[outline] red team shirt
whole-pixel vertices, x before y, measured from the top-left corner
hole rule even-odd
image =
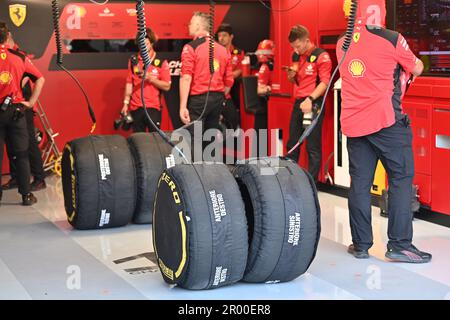
[[[24,101],[21,83],[24,76],[29,77],[33,82],[42,77],[42,75],[39,71],[26,56],[18,51],[9,49],[4,45],[0,45],[0,102],[2,103],[7,96],[12,96],[13,100],[13,103],[20,103]]]
[[[258,79],[258,83],[259,85],[263,85],[270,86],[271,84],[271,80],[272,72],[270,69],[268,64],[264,63],[262,63],[260,67],[254,74]]]
[[[327,86],[331,75],[332,63],[329,55],[326,51],[319,48],[314,47],[309,51],[301,56],[294,52],[292,58],[292,69],[297,70],[296,79],[296,84],[294,86],[294,95],[296,99],[299,99],[307,97],[312,93],[320,82],[324,82]]]
[[[239,69],[242,69],[242,62],[245,57],[245,55],[244,51],[236,48],[232,45],[230,47],[231,61],[232,67],[232,71],[235,71]]]
[[[133,87],[129,108],[131,111],[135,111],[140,107],[142,107],[141,94],[141,88],[142,80],[139,75],[143,72],[144,69],[142,57],[138,54],[137,65],[131,62],[133,58],[129,60],[128,69],[127,83],[131,83]],[[158,80],[169,82],[171,82],[171,79],[169,66],[166,60],[162,61],[156,55],[152,60],[147,72],[156,76]],[[156,87],[147,81],[146,80],[144,88],[144,95],[145,103],[147,108],[153,108],[159,110],[161,109],[161,90]]]
[[[407,75],[412,72],[418,60],[416,56],[412,53],[406,41],[402,35],[396,32],[378,27],[371,27],[360,24],[355,27],[355,34],[349,51],[340,69],[342,80],[342,101],[341,124],[343,133],[349,137],[356,137],[368,135],[377,132],[382,129],[393,125],[395,121],[404,117],[401,105],[401,97],[403,96]],[[337,56],[339,61],[344,51],[337,49]],[[342,47],[343,37],[338,41],[338,48]]]
[[[190,95],[196,95],[205,94],[208,90],[208,86],[210,78],[209,57],[209,41],[208,36],[200,36],[184,46],[181,58],[182,62],[181,75],[191,75],[192,79],[190,91]],[[214,65],[216,71],[213,76],[210,89],[213,92],[224,92],[224,88],[227,87],[231,88],[234,82],[232,71],[232,66],[230,54],[225,47],[216,42],[215,41],[214,56]]]
[[[235,48],[232,44],[230,47],[231,63],[233,72],[237,70],[243,69],[242,68],[242,61],[244,60],[245,56],[245,54],[243,50]],[[228,95],[227,94],[226,99],[231,99],[231,95],[229,92]]]

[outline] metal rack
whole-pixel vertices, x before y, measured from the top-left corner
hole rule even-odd
[[[37,114],[39,118],[43,128],[45,132],[46,140],[45,144],[41,147],[43,163],[44,171],[48,171],[52,170],[59,175],[61,175],[61,169],[60,164],[61,158],[61,154],[55,141],[55,138],[60,134],[54,132],[50,125],[48,118],[39,100],[37,103]]]

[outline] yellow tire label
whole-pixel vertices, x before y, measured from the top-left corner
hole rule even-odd
[[[158,256],[156,238],[156,229],[157,225],[155,212],[153,212],[153,240],[155,244],[155,253],[158,258],[158,262],[161,272],[168,278],[173,281],[176,278],[180,277],[186,265],[187,259],[187,230],[185,222],[183,215],[183,211],[179,211],[178,215],[181,229],[181,238],[182,254],[180,262],[175,272],[170,268],[164,264],[163,260]],[[159,180],[158,185],[158,190],[161,183],[166,183],[171,191],[174,200],[176,204],[181,204],[181,199],[177,191],[177,187],[175,183],[171,177],[164,171]],[[155,200],[155,204],[157,203],[158,195],[157,191]]]

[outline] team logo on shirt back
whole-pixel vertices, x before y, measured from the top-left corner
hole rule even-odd
[[[358,59],[355,59],[350,62],[348,69],[352,76],[356,78],[363,77],[366,70],[366,66],[365,66],[364,62]]]
[[[8,85],[10,84],[12,80],[12,76],[10,72],[5,71],[0,73],[0,84],[3,85]]]
[[[360,39],[361,34],[359,32],[356,32],[355,34],[354,32],[353,39],[356,44]]]
[[[214,65],[213,63],[214,67],[214,68],[215,73],[218,69],[219,71],[220,63],[217,59],[214,59]]]
[[[14,4],[9,6],[9,12],[10,18],[14,25],[18,27],[20,27],[24,22],[26,18],[27,13],[27,9],[26,5],[16,4]]]

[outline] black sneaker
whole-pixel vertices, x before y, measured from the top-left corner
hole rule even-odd
[[[31,183],[30,188],[31,186],[31,191],[38,191],[46,188],[46,185],[45,180],[35,180]]]
[[[352,244],[350,245],[349,246],[347,252],[351,254],[356,258],[361,259],[367,259],[370,257],[368,251],[369,250],[362,250],[358,248],[353,244]]]
[[[36,203],[37,203],[37,199],[31,192],[26,195],[22,195],[22,205],[26,206],[30,206]]]
[[[426,263],[431,261],[432,257],[430,253],[423,252],[419,250],[412,244],[408,249],[398,250],[393,249],[388,247],[388,249],[385,256],[394,262],[419,263]]]
[[[10,179],[8,182],[1,186],[5,190],[13,189],[18,187],[17,180],[15,179]]]

